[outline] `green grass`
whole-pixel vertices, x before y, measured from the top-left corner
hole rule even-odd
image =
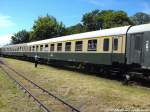
[[[104,111],[108,109],[125,109],[129,110],[140,109],[149,109],[150,111],[150,89],[144,87],[136,86],[125,86],[120,83],[121,82],[106,79],[94,76],[76,72],[59,69],[42,65],[38,66],[38,68],[34,68],[34,64],[29,62],[15,60],[13,59],[9,59],[5,58],[4,61],[10,66],[14,68],[18,71],[22,73],[35,82],[46,89],[47,89],[56,95],[80,109],[81,111],[86,112],[99,112]]]
[[[37,107],[35,103],[26,96],[23,92],[16,88],[16,86],[7,76],[0,68],[0,112],[41,112],[39,108],[40,107]]]

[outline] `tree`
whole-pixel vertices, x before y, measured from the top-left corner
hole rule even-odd
[[[103,19],[99,16],[100,11],[98,10],[94,10],[94,11],[87,13],[83,15],[82,20],[83,24],[87,31],[97,30],[102,28]]]
[[[94,11],[84,14],[82,20],[83,24],[87,29],[89,31],[102,29],[116,27],[127,25],[133,24],[129,17],[128,16],[124,11],[120,11],[106,10],[101,10],[103,11],[98,10],[94,10]]]
[[[27,30],[23,30],[21,31],[20,31],[14,34],[11,38],[11,43],[14,44],[24,43],[29,42],[29,32],[25,31]]]
[[[77,24],[73,26],[67,28],[66,31],[66,35],[73,34],[81,33],[86,32],[86,30],[82,24],[80,23],[78,24]]]
[[[52,16],[46,15],[48,16],[43,17],[39,17],[34,23],[32,30],[33,30],[31,33],[31,38],[29,38],[33,41],[34,40],[41,40],[55,37],[60,36],[66,35],[65,34],[65,27],[61,21],[60,23],[56,20],[57,19]]]
[[[111,23],[110,27],[116,27],[128,25],[133,25],[133,23],[128,16],[127,13],[126,13],[123,11],[116,11],[115,13],[114,11],[112,18],[110,19]],[[108,28],[109,28],[109,27],[108,26]]]
[[[135,25],[146,24],[146,23],[150,23],[150,15],[142,12],[139,12],[137,13],[131,17],[131,19]]]

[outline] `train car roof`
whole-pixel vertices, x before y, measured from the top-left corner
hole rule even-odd
[[[101,30],[89,32],[84,33],[76,34],[65,36],[54,38],[43,40],[41,41],[31,42],[26,45],[33,45],[42,44],[54,42],[68,41],[81,39],[95,37],[102,36],[106,36],[121,35],[126,34],[127,30],[129,27],[130,26],[122,26],[124,27],[120,27],[108,29]]]
[[[17,44],[4,46],[2,48],[12,47],[16,47],[27,46],[27,43],[23,43],[21,44]]]
[[[128,33],[132,34],[133,33],[137,33],[150,31],[150,24],[141,24],[143,25],[132,26],[128,32]]]

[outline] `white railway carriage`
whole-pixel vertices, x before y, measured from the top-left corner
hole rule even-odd
[[[81,65],[81,64],[85,67],[92,68],[109,67],[118,66],[121,70],[126,71],[130,68],[138,67],[139,68],[149,69],[150,67],[150,51],[149,47],[150,37],[150,24],[142,24],[144,25],[132,26],[127,26],[108,29],[77,34],[65,36],[49,39],[33,42],[23,44],[13,45],[2,47],[1,52],[1,54],[6,55],[15,56],[19,56],[23,57],[24,56],[30,58],[34,58],[35,55],[38,55],[41,59],[42,60],[49,62],[56,62],[60,64],[68,63],[71,64]]]

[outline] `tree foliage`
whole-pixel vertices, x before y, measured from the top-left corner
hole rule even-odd
[[[80,23],[78,24],[77,24],[73,26],[66,28],[66,35],[72,34],[83,33],[81,32],[86,32],[86,30],[84,26]]]
[[[131,19],[135,25],[146,24],[146,23],[150,23],[150,15],[142,12],[139,12],[137,13],[131,17]]]
[[[56,20],[57,19],[51,16],[47,15],[48,16],[40,17],[35,21],[32,29],[33,31],[31,33],[31,38],[29,38],[33,41],[34,40],[41,40],[55,37],[64,35],[65,31],[65,27],[61,21],[60,23]]]
[[[106,10],[94,10],[94,11],[84,14],[82,20],[83,24],[87,29],[87,31],[97,30],[102,29],[115,27],[122,26],[126,25],[133,24],[129,17],[128,16],[124,11],[120,11]]]
[[[82,20],[83,24],[87,31],[97,30],[103,27],[102,24],[103,24],[103,20],[101,16],[99,15],[100,13],[99,12],[101,11],[97,10],[94,10],[94,11],[87,13],[83,15]]]
[[[29,32],[25,31],[27,30],[23,30],[21,31],[20,31],[14,34],[11,38],[11,40],[12,44],[16,44],[29,42]]]

